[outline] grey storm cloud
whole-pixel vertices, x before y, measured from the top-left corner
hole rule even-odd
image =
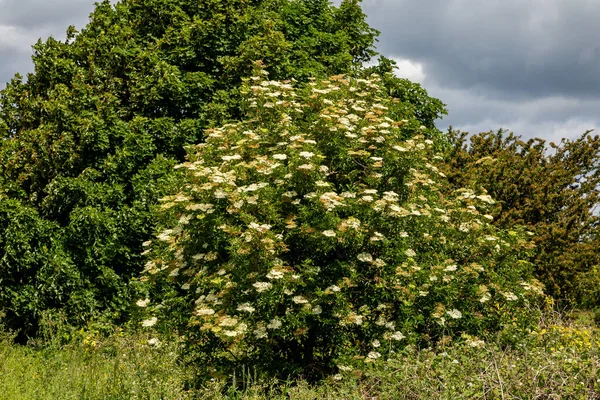
[[[88,20],[89,15],[94,7],[93,0],[0,0],[0,90],[17,72],[24,75],[34,69],[31,60],[32,51],[31,47],[40,39],[44,40],[51,36],[60,39],[64,39],[68,25],[74,25],[78,28],[84,27]]]
[[[447,104],[449,115],[437,123],[441,130],[451,125],[455,128],[472,132],[507,129],[526,137],[537,136],[552,140],[577,136],[589,129],[600,128],[600,44],[597,24],[600,19],[600,0],[363,0],[362,5],[370,25],[381,31],[378,46],[379,52],[400,62],[398,75],[420,82],[427,91]],[[94,6],[92,0],[0,0],[0,90],[16,71],[24,74],[31,71],[31,47],[39,38],[46,39],[49,35],[62,40],[69,25],[82,28]],[[342,0],[332,0],[336,5]]]
[[[93,8],[93,2],[88,0],[0,0],[0,25],[15,26],[21,28],[34,30],[46,27],[50,27],[59,32],[65,31],[68,25],[85,22],[87,17]]]
[[[382,53],[408,58],[423,64],[425,74],[432,80],[454,88],[481,88],[493,92],[495,96],[532,97],[551,95],[566,95],[588,97],[597,97],[600,92],[600,44],[598,40],[600,13],[600,2],[595,0],[367,0],[362,4],[371,24],[383,32],[379,48]]]

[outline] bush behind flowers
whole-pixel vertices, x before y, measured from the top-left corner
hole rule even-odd
[[[300,373],[313,376],[343,371],[358,363],[375,362],[410,343],[419,344],[465,335],[483,340],[499,332],[508,339],[535,324],[535,303],[541,295],[541,286],[532,276],[532,266],[525,260],[531,248],[530,237],[519,227],[507,232],[491,226],[488,210],[494,200],[485,193],[462,188],[449,197],[442,195],[446,179],[437,167],[435,133],[410,116],[400,121],[389,118],[400,103],[387,97],[377,75],[362,80],[338,76],[297,88],[293,82],[269,81],[265,71],[257,67],[257,73],[244,84],[248,119],[207,131],[206,142],[188,148],[188,161],[178,166],[188,182],[180,192],[161,200],[165,227],[147,246],[150,255],[143,280],[150,282],[151,298],[138,301],[145,314],[144,326],[175,327],[185,336],[192,356],[213,375],[230,374],[241,365],[284,376]]]

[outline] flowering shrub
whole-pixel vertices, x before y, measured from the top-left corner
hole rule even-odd
[[[248,119],[207,131],[207,142],[188,148],[188,161],[177,167],[185,174],[187,184],[176,194],[162,199],[162,211],[170,225],[147,244],[151,257],[145,268],[146,277],[162,295],[137,302],[149,313],[143,324],[178,327],[207,368],[230,373],[235,366],[250,365],[284,374],[296,372],[319,373],[335,370],[355,362],[372,362],[407,344],[468,334],[481,339],[498,331],[529,327],[535,315],[530,306],[541,293],[540,285],[531,276],[531,265],[522,260],[530,247],[529,239],[522,230],[500,231],[491,225],[487,209],[495,201],[487,194],[460,188],[451,199],[444,197],[440,188],[447,183],[436,165],[435,143],[415,119],[397,120],[389,118],[398,102],[385,96],[377,75],[365,80],[339,76],[298,88],[291,82],[268,81],[264,72],[246,82],[243,91],[247,98]]]

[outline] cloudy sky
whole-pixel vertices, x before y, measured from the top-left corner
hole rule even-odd
[[[575,137],[587,130],[600,128],[600,45],[597,25],[600,20],[600,0],[363,0],[363,7],[371,25],[381,31],[378,48],[381,53],[398,61],[398,75],[421,83],[430,93],[447,104],[450,114],[437,124],[441,130],[449,126],[471,132],[508,129],[526,137],[541,137],[556,141],[563,137]],[[22,73],[31,71],[31,44],[50,35],[62,39],[67,26],[72,24],[79,28],[84,26],[93,7],[92,0],[0,0],[0,89],[17,70]]]

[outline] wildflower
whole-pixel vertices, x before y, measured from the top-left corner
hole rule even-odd
[[[352,217],[351,217],[347,219],[346,222],[350,228],[357,230],[358,230],[361,224],[361,221],[356,218]]]
[[[322,232],[323,235],[329,237],[335,237],[336,235],[336,233],[332,230],[327,230]]]
[[[451,272],[456,271],[457,269],[457,265],[453,264],[454,265],[448,265],[445,269],[444,267],[444,271]]]
[[[219,326],[226,327],[232,327],[237,325],[238,321],[236,318],[228,317],[224,317],[219,324]]]
[[[255,282],[253,285],[257,291],[259,293],[270,289],[272,286],[272,284],[268,282]]]
[[[280,271],[275,269],[272,269],[266,276],[267,278],[272,280],[275,279],[282,279],[284,275],[283,272]]]
[[[282,324],[282,323],[279,319],[275,318],[271,320],[267,326],[268,329],[275,330],[281,328]]]
[[[373,236],[370,239],[370,241],[380,241],[384,239],[384,235],[378,232],[374,232]]]
[[[452,318],[455,319],[459,319],[462,317],[462,313],[458,310],[456,309],[452,309],[454,310],[447,311],[446,314]]]
[[[377,267],[382,267],[386,265],[386,262],[379,258],[377,258],[373,261],[373,265],[375,265]]]
[[[215,314],[215,310],[214,310],[210,308],[200,308],[195,310],[195,314],[199,316],[202,315],[211,315]]]
[[[141,299],[136,302],[136,305],[139,307],[143,307],[141,308],[147,307],[147,306],[150,302],[151,301],[147,298],[143,300]]]
[[[254,312],[255,310],[254,306],[253,308],[249,303],[242,303],[244,304],[239,305],[236,310],[239,311],[244,311],[250,313]]]
[[[333,285],[329,287],[325,290],[328,291],[335,292],[339,292],[341,289],[337,285]]]
[[[371,344],[372,346],[376,348],[380,347],[380,342],[378,340],[374,340]]]
[[[152,317],[152,318],[142,321],[142,323],[141,323],[143,327],[150,327],[154,326],[157,322],[157,318],[156,317]]]
[[[371,254],[367,253],[359,253],[357,257],[358,260],[364,262],[372,262],[373,260],[373,258]]]
[[[320,305],[316,305],[312,308],[312,312],[314,315],[318,315],[322,313],[322,309]]]
[[[407,257],[414,257],[416,256],[416,252],[415,251],[411,249],[407,249],[404,253]]]
[[[494,204],[495,202],[492,198],[491,196],[487,195],[480,195],[475,197],[479,198],[478,199],[489,204]]]
[[[287,155],[283,154],[274,154],[272,157],[277,160],[285,160],[287,159]]]
[[[510,292],[503,293],[504,297],[505,295],[506,300],[510,301],[514,301],[518,300],[518,298],[514,293]]]
[[[484,303],[490,300],[491,298],[491,294],[490,296],[489,292],[485,292],[479,300],[479,302]]]
[[[257,327],[253,332],[256,338],[259,339],[265,338],[269,335],[268,334],[264,325]]]
[[[299,153],[299,156],[309,159],[313,157],[314,155],[314,153],[305,151]]]
[[[242,158],[239,154],[233,154],[235,155],[227,156],[222,156],[221,159],[225,161],[238,160]]]
[[[292,298],[292,301],[297,304],[307,304],[308,302],[308,300],[302,296],[299,295]]]
[[[170,241],[171,237],[171,235],[173,232],[173,230],[171,229],[167,229],[157,236],[158,239],[162,241]]]
[[[373,352],[369,352],[367,356],[368,359],[375,360],[381,357],[381,354],[379,352],[371,351]]]
[[[315,167],[311,164],[304,164],[299,166],[298,165],[297,169],[302,170],[311,170]]]
[[[471,347],[478,348],[484,347],[485,346],[485,342],[482,340],[475,338],[476,339],[471,339],[467,340],[467,344]]]
[[[158,338],[152,338],[147,341],[147,343],[151,346],[157,346],[161,343],[160,342]]]
[[[405,338],[405,337],[400,331],[396,331],[395,333],[391,335],[391,338],[395,340],[399,341]]]

